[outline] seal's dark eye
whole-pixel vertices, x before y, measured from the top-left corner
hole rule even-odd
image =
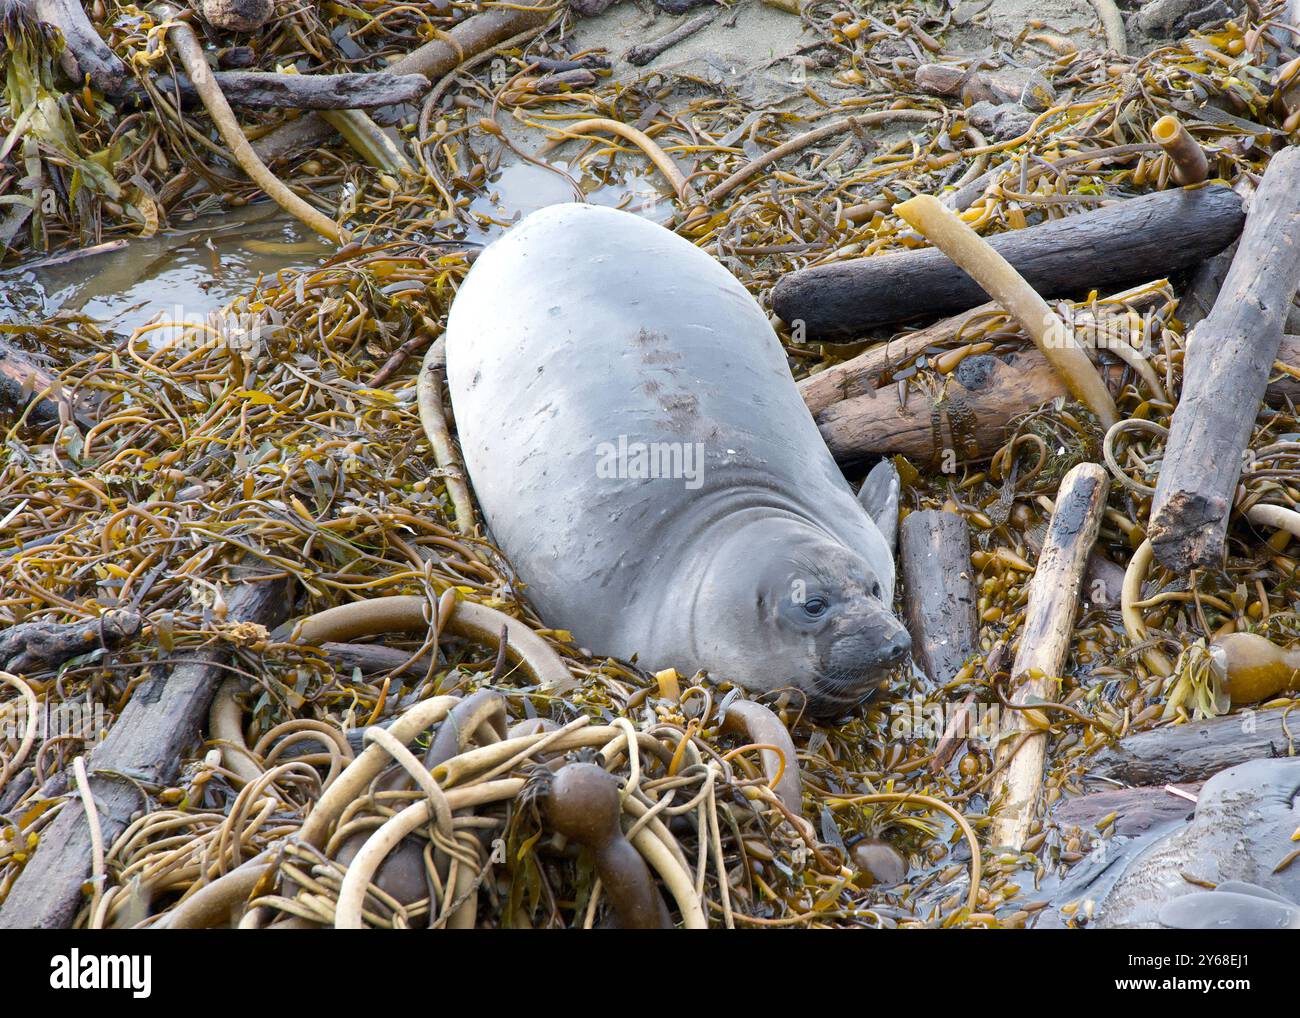
[[[811,617],[815,618],[819,617],[825,613],[829,606],[828,601],[824,598],[819,596],[815,596],[806,601],[803,606],[805,613]]]
[[[873,584],[872,595],[877,598],[880,598],[881,594],[881,588],[878,582]]]

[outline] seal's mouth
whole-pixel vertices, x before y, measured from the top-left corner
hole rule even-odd
[[[888,671],[874,675],[858,673],[852,675],[820,674],[813,676],[812,683],[813,690],[808,703],[808,710],[811,715],[820,720],[837,718],[851,712],[870,699],[877,690],[887,682]]]

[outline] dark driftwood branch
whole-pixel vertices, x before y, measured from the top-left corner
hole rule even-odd
[[[911,513],[901,522],[900,550],[906,623],[913,641],[912,656],[934,684],[949,683],[978,645],[978,624],[976,616],[976,595],[971,562],[969,526],[962,516],[939,510],[924,510]]]
[[[800,388],[836,461],[849,465],[883,454],[900,453],[921,463],[936,461],[947,449],[970,461],[993,454],[1006,440],[1010,423],[1017,417],[1069,393],[1038,350],[1027,349],[996,357],[988,354],[967,357],[950,376],[939,399],[911,390],[904,406],[894,386],[871,388],[885,357],[873,348],[858,358],[802,382]],[[1266,388],[1265,397],[1271,403],[1284,406],[1288,399],[1300,405],[1300,380],[1282,374]],[[1276,358],[1289,365],[1300,366],[1300,336],[1286,336]],[[1117,394],[1125,373],[1124,365],[1111,364],[1102,373],[1113,394]],[[850,394],[837,402],[833,398],[837,391]],[[892,349],[904,349],[901,342]]]
[[[634,46],[627,51],[625,58],[628,62],[636,66],[644,66],[681,41],[700,31],[710,23],[714,16],[713,12],[706,12],[686,21],[659,38]]]
[[[1284,728],[1284,708],[1264,711],[1250,711],[1182,725],[1163,727],[1127,736],[1116,744],[1103,748],[1090,758],[1086,766],[1089,775],[1139,784],[1152,784],[1204,780],[1229,767],[1252,760],[1300,754],[1300,742],[1289,738]],[[1290,727],[1294,737],[1297,725],[1293,714]]]
[[[991,245],[1043,296],[1060,296],[1093,287],[1106,288],[1167,275],[1195,264],[1223,249],[1240,233],[1243,217],[1240,198],[1228,187],[1218,186],[1158,192],[990,238]],[[802,323],[809,340],[850,341],[872,328],[923,316],[955,312],[984,303],[987,297],[982,288],[938,250],[929,249],[855,259],[809,268],[783,277],[772,291],[773,310],[788,324]]]
[[[369,108],[417,101],[433,87],[423,75],[400,75],[387,72],[331,74],[293,74],[253,71],[214,71],[213,76],[230,104],[247,108],[288,108],[322,110]],[[179,91],[182,103],[186,105],[199,104],[200,98],[192,83],[184,75],[177,80],[167,75],[154,83],[167,96]],[[137,92],[143,99],[143,90]]]
[[[347,109],[366,108],[416,101],[432,87],[425,75],[389,72],[324,75],[245,71],[215,71],[213,76],[231,104],[253,108]],[[36,0],[37,18],[60,29],[65,45],[62,62],[65,72],[79,84],[87,74],[92,85],[108,96],[129,99],[143,97],[143,92],[133,81],[125,65],[107,45],[88,20],[80,0]],[[179,80],[182,101],[198,103],[198,96],[188,78]],[[156,83],[162,92],[171,93],[178,85],[172,77],[162,77]],[[219,5],[238,15],[239,7],[222,0]]]
[[[227,673],[220,666],[228,656],[226,647],[195,652],[190,662],[175,667],[168,676],[156,676],[137,687],[106,738],[90,754],[87,765],[105,848],[127,827],[133,814],[143,806],[140,789],[167,785],[176,779],[184,752],[197,743],[216,687]],[[0,929],[68,928],[84,902],[82,888],[92,869],[92,837],[81,798],[75,796],[64,803],[57,818],[42,834],[40,846],[13,885],[0,910]],[[283,581],[240,584],[227,598],[229,620],[256,621],[270,628],[288,615],[289,600]]]
[[[137,634],[141,626],[141,617],[133,608],[107,611],[102,617],[71,623],[35,621],[14,625],[0,632],[0,668],[18,675],[55,667],[72,658],[100,648],[114,649]]]
[[[1300,281],[1300,149],[1287,148],[1273,157],[1257,192],[1237,252],[1212,311],[1189,338],[1184,368],[1182,393],[1173,416],[1148,530],[1158,561],[1175,572],[1218,565],[1244,453],[1281,343],[1283,325]]]

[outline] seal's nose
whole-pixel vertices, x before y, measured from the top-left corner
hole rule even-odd
[[[898,664],[910,653],[912,642],[910,635],[904,627],[899,626],[896,632],[886,640],[881,649],[881,655],[883,660],[890,665]]]

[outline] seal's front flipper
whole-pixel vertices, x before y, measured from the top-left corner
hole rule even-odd
[[[1161,908],[1158,915],[1160,924],[1169,928],[1188,929],[1300,929],[1300,907],[1254,893],[1239,893],[1217,890],[1212,892],[1199,892],[1179,897]]]
[[[900,478],[892,461],[884,458],[869,472],[858,493],[858,500],[875,523],[889,546],[891,555],[896,555],[900,493]]]

